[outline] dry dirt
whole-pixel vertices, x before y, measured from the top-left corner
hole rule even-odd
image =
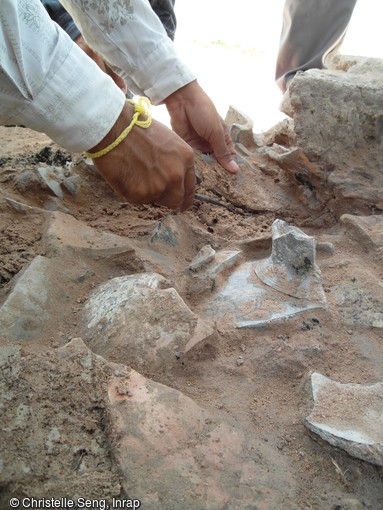
[[[358,290],[383,277],[382,264],[359,243],[352,240],[340,225],[338,212],[343,204],[335,204],[325,187],[317,192],[317,205],[312,211],[305,208],[302,176],[293,178],[263,154],[254,152],[252,158],[240,160],[242,172],[251,165],[257,176],[254,190],[237,185],[240,179],[227,174],[208,156],[195,155],[200,181],[196,192],[202,196],[184,216],[187,223],[198,235],[188,240],[172,255],[175,267],[185,267],[203,245],[209,243],[215,248],[240,247],[247,258],[268,256],[271,245],[271,225],[276,218],[283,219],[314,236],[319,243],[333,242],[335,254],[318,249],[317,262],[321,270],[330,313],[323,310],[307,312],[289,320],[263,329],[239,330],[219,326],[215,340],[192,354],[173,371],[154,372],[150,367],[138,367],[146,376],[181,391],[218,416],[242,426],[279,451],[286,459],[296,484],[296,509],[365,509],[378,510],[383,508],[383,469],[353,458],[322,441],[303,426],[304,419],[312,410],[312,400],[309,375],[314,370],[341,382],[372,383],[383,380],[383,350],[381,329],[367,328],[349,318],[347,309],[339,306],[335,289],[345,284],[356,291],[351,298],[363,315],[364,297]],[[121,201],[100,177],[85,164],[82,156],[68,154],[43,135],[21,128],[0,128],[0,304],[4,302],[12,287],[12,278],[38,254],[45,254],[42,239],[45,226],[41,216],[16,211],[4,198],[10,198],[34,207],[64,207],[76,218],[101,231],[114,233],[145,243],[159,223],[170,211],[156,206],[132,206]],[[140,269],[118,257],[107,266],[96,264],[86,286],[78,287],[68,284],[68,305],[57,311],[56,321],[43,337],[23,345],[30,353],[43,353],[48,349],[64,345],[69,339],[77,336],[78,312],[89,292],[98,284],[112,277],[135,272]],[[71,161],[73,165],[71,171],[80,176],[80,187],[75,197],[66,192],[63,200],[58,201],[35,173],[40,164],[64,164]],[[178,291],[193,311],[201,313],[205,303],[188,295],[187,289],[179,287]],[[99,479],[96,475],[88,483],[89,494],[98,494]],[[290,197],[290,206],[278,205],[278,197],[281,191]],[[46,476],[54,478],[56,469],[42,466]],[[33,366],[24,365],[25,377],[33,378]],[[116,483],[118,476],[111,468],[109,484]],[[32,484],[23,489],[39,494],[39,487]],[[248,197],[259,192],[258,207]],[[268,189],[275,202],[262,195],[262,189]],[[11,496],[12,487],[3,487],[3,495]],[[281,134],[278,143],[288,141],[288,134]],[[70,400],[70,384],[63,391]],[[105,463],[110,466],[106,447]],[[21,441],[18,448],[27,448]]]

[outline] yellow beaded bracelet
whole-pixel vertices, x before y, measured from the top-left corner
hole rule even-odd
[[[121,143],[128,135],[132,129],[134,125],[144,128],[148,128],[151,124],[152,121],[150,113],[150,109],[151,105],[150,101],[146,97],[140,96],[138,103],[135,102],[131,99],[126,100],[134,106],[134,112],[132,120],[130,124],[117,138],[117,139],[105,148],[93,153],[85,151],[85,156],[93,159],[98,158],[108,153]],[[147,120],[138,120],[139,115],[147,115]]]

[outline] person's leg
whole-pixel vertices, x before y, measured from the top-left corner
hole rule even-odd
[[[170,39],[174,41],[175,34],[176,28],[176,18],[175,14],[174,9],[175,0],[149,0],[151,6],[154,11],[161,21]]]
[[[276,68],[276,81],[282,92],[286,91],[288,81],[299,70],[307,70],[313,68],[323,68],[326,56],[339,48],[343,40],[357,0],[285,0],[282,30]]]
[[[80,32],[74,23],[71,17],[64,8],[63,8],[58,0],[41,0],[51,19],[57,23],[73,40],[77,39],[80,35]]]

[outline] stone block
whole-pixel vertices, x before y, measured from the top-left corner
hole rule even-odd
[[[314,69],[303,73],[298,73],[290,85],[288,94],[294,118],[294,130],[298,138],[299,145],[308,157],[316,158],[320,157],[325,161],[334,163],[358,154],[361,150],[371,152],[380,156],[383,142],[383,92],[381,85],[382,73],[353,73],[349,68],[347,72]]]
[[[285,112],[293,116],[298,145],[311,162],[316,163],[324,170],[330,172],[329,182],[339,196],[363,207],[372,206],[383,209],[383,198],[380,191],[383,187],[383,90],[381,85],[383,77],[381,60],[373,59],[361,61],[357,58],[342,69],[341,65],[335,70],[312,70],[297,74],[291,83],[282,105]]]

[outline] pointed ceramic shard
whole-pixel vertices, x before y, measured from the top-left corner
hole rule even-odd
[[[316,242],[314,238],[307,235],[297,227],[288,225],[287,223],[281,220],[275,220],[272,226],[272,253],[270,257],[255,266],[255,272],[262,282],[274,289],[287,295],[295,298],[304,299],[308,301],[326,304],[326,300],[322,286],[319,268],[316,264]]]

